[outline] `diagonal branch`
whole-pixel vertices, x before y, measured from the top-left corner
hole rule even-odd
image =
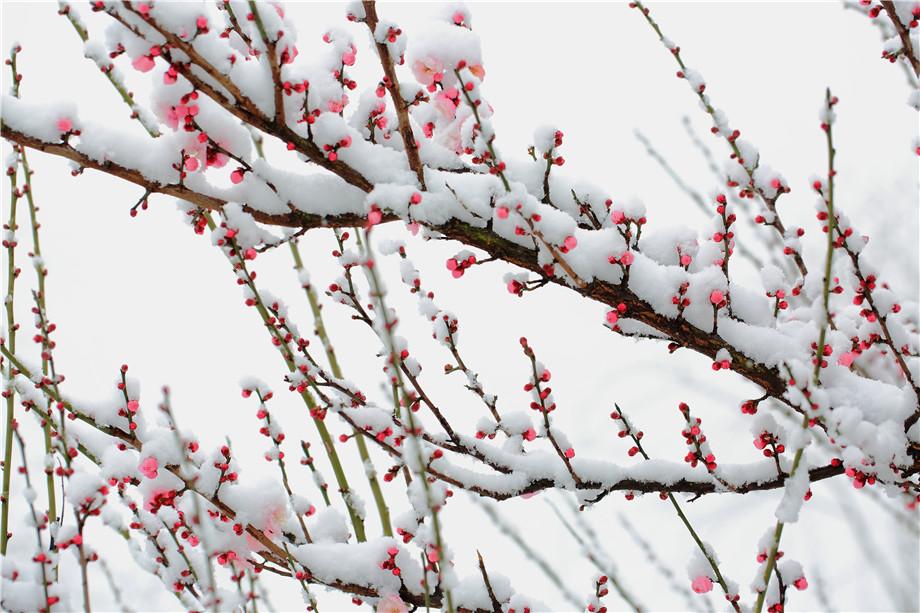
[[[376,47],[385,76],[384,84],[392,99],[398,119],[399,131],[403,140],[406,156],[410,167],[416,175],[422,189],[426,190],[424,169],[419,156],[418,145],[415,139],[411,125],[408,110],[408,105],[402,96],[398,79],[393,60],[386,42],[380,42],[376,30],[379,20],[376,11],[376,2],[372,0],[364,0],[363,4],[365,13],[365,21],[374,39]]]
[[[904,25],[897,14],[895,3],[891,0],[882,0],[881,4],[891,20],[901,40],[903,48],[903,53],[907,58],[916,76],[920,78],[920,60],[915,53],[909,31]]]
[[[683,319],[673,319],[656,311],[626,286],[596,281],[574,289],[557,278],[551,278],[552,282],[576,292],[583,296],[614,308],[621,303],[626,305],[630,318],[641,322],[665,334],[681,347],[686,347],[713,359],[724,348],[732,357],[732,369],[745,378],[763,388],[769,395],[782,401],[787,386],[777,370],[747,357],[719,336],[699,329]],[[0,136],[16,143],[71,160],[85,167],[104,172],[148,189],[153,193],[159,193],[183,199],[208,210],[218,210],[226,203],[222,200],[200,193],[178,184],[162,185],[149,180],[138,171],[109,160],[102,162],[93,159],[66,143],[49,143],[23,133],[3,124]],[[543,271],[535,251],[498,236],[489,229],[476,227],[458,220],[453,219],[435,228],[447,237],[487,252],[493,257],[539,274]],[[246,206],[257,221],[271,225],[302,228],[331,227],[351,227],[363,224],[364,219],[352,213],[327,217],[298,211],[282,214],[268,214]],[[362,175],[358,187],[372,187]],[[385,214],[382,221],[394,221],[398,219],[395,215]]]

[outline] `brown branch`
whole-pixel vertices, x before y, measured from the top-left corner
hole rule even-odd
[[[641,493],[659,493],[663,491],[692,494],[699,496],[716,493],[728,493],[743,494],[780,488],[784,486],[787,476],[783,474],[766,481],[753,481],[734,484],[733,489],[727,490],[714,481],[693,481],[683,478],[669,483],[631,478],[625,478],[606,484],[592,480],[582,480],[574,486],[576,490],[591,491],[600,491],[599,495],[590,501],[594,503],[599,501],[614,491],[623,491]],[[425,470],[434,477],[446,483],[478,495],[501,501],[558,487],[555,479],[547,478],[535,479],[517,491],[506,491],[468,484],[428,465]],[[342,418],[372,443],[380,447],[392,457],[401,460],[401,453],[394,447],[361,428],[346,413],[338,413]],[[810,481],[814,482],[844,474],[844,466],[830,464],[810,470]]]
[[[274,87],[275,124],[279,125],[286,125],[284,113],[283,92],[283,85],[281,79],[281,74],[279,61],[277,55],[277,41],[271,38],[265,29],[264,25],[260,16],[257,4],[254,0],[250,0],[248,4],[263,43],[266,47],[266,55],[269,66]]]
[[[48,390],[50,397],[62,403],[82,421],[139,452],[143,450],[143,443],[133,432],[129,433],[114,427],[101,426],[89,415],[74,407],[53,390]],[[196,478],[186,478],[183,474],[182,467],[178,465],[169,465],[164,467],[184,484],[183,489],[198,495],[232,521],[236,518],[235,510],[223,502],[215,495],[209,496],[196,489]],[[244,530],[266,549],[259,554],[281,567],[287,566],[288,553],[264,533],[251,525],[247,524]],[[338,580],[322,581],[311,575],[309,582],[326,586],[347,593],[365,597],[379,597],[378,591],[364,585],[351,583]],[[400,597],[406,602],[419,607],[427,605],[440,608],[442,596],[440,589],[436,590],[434,594],[420,595],[409,592],[404,585],[400,591]],[[0,352],[28,379],[31,375],[28,369],[0,343]],[[38,407],[31,407],[35,412],[47,420],[51,417]],[[85,454],[92,463],[99,464],[98,460],[90,454]],[[491,611],[475,609],[476,613],[491,613]],[[80,452],[84,452],[83,446],[79,446]],[[458,611],[469,611],[469,609],[458,609]]]
[[[891,0],[882,0],[881,4],[891,20],[901,40],[903,49],[903,53],[907,58],[916,76],[920,78],[920,61],[915,54],[909,31],[901,21],[897,14],[895,3]]]
[[[477,550],[478,563],[480,571],[492,605],[494,613],[501,613],[503,610],[501,604],[498,600],[494,592],[490,579],[486,570],[483,558],[480,552]]]
[[[341,161],[329,161],[318,145],[303,137],[286,125],[277,123],[274,118],[266,117],[250,99],[241,93],[235,85],[222,75],[187,43],[156,23],[153,19],[148,18],[144,21],[159,32],[174,46],[190,56],[191,63],[170,62],[173,67],[196,88],[216,102],[232,115],[254,128],[293,145],[295,151],[302,154],[315,164],[335,174],[350,184],[365,192],[370,192],[374,187],[361,173]],[[192,69],[193,64],[204,71],[235,98],[239,95],[238,103],[199,76]],[[121,16],[113,12],[105,12],[127,27],[131,27]],[[163,54],[165,59],[170,60],[169,50],[164,49]]]
[[[863,295],[882,332],[884,344],[888,346],[893,358],[908,384],[910,385],[918,399],[918,403],[913,414],[905,420],[905,432],[911,428],[920,418],[920,388],[915,381],[911,372],[902,355],[900,350],[895,344],[890,332],[887,322],[887,316],[881,313],[875,303],[869,283],[861,267],[859,254],[853,251],[846,243],[846,236],[835,222],[833,232],[835,232],[841,241],[840,248],[848,255],[855,275],[861,286],[866,289]]]
[[[422,190],[427,190],[424,174],[424,168],[419,157],[418,146],[414,136],[408,111],[408,105],[402,96],[398,79],[393,60],[386,43],[379,42],[376,31],[379,21],[376,11],[376,2],[372,0],[365,0],[362,2],[365,12],[365,22],[374,38],[378,55],[385,76],[384,83],[392,99],[398,119],[399,131],[404,143],[404,147],[409,166],[415,173]]]
[[[189,59],[191,63],[201,68],[206,74],[223,88],[235,99],[235,103],[255,112],[257,107],[253,101],[244,94],[231,79],[230,77],[222,73],[202,56],[191,42],[186,42],[178,36],[149,16],[146,16],[132,6],[132,2],[124,0],[123,5],[130,12],[150,26],[166,39],[169,45],[182,51]],[[125,21],[123,17],[115,11],[107,11],[108,14],[127,27],[131,27]]]
[[[578,288],[572,288],[559,279],[553,277],[552,282],[575,291],[581,295],[614,308],[621,303],[626,304],[628,316],[661,332],[678,344],[712,358],[723,348],[732,356],[732,370],[763,388],[769,395],[782,401],[787,386],[777,370],[746,357],[720,337],[699,329],[682,319],[673,319],[656,311],[627,287],[599,281],[595,281]],[[66,143],[47,143],[3,125],[0,136],[22,145],[69,159],[85,167],[107,173],[148,189],[153,193],[160,193],[183,199],[208,210],[220,210],[225,201],[199,193],[179,184],[162,185],[157,184],[144,177],[140,172],[109,161],[99,162],[78,151]],[[474,227],[464,222],[454,219],[435,228],[447,237],[487,252],[493,257],[542,275],[542,270],[535,251],[495,235],[490,229]],[[249,207],[244,207],[257,221],[271,225],[300,228],[331,227],[351,227],[365,223],[363,218],[352,213],[327,217],[297,211],[276,215],[268,214]],[[329,163],[344,171],[336,173],[354,186],[369,192],[372,186],[364,177],[346,165],[338,163]],[[398,220],[394,214],[386,214],[382,219],[386,222]],[[316,146],[298,136],[301,141],[311,147]]]
[[[159,184],[145,177],[140,171],[126,167],[109,160],[100,162],[79,151],[67,142],[49,143],[17,131],[4,124],[0,130],[0,136],[8,140],[33,149],[68,159],[83,167],[103,172],[142,187],[152,193],[158,193],[182,199],[207,210],[220,211],[226,202],[220,199],[192,190],[181,184]],[[257,221],[275,226],[308,228],[326,226],[322,217],[299,212],[276,215],[267,214],[247,206],[243,208]],[[335,225],[350,226],[363,223],[363,217],[348,214],[335,217]]]

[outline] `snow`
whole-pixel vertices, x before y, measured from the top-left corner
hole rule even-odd
[[[544,195],[545,161],[507,158],[505,171],[489,173],[483,153],[506,143],[492,121],[479,40],[465,6],[444,6],[444,21],[427,30],[386,40],[397,22],[381,21],[375,36],[398,55],[408,48],[409,70],[419,82],[403,81],[403,95],[433,94],[410,110],[426,167],[424,191],[408,164],[401,138],[391,138],[396,120],[391,108],[380,108],[374,88],[348,96],[332,72],[353,66],[357,48],[351,29],[331,28],[323,55],[309,65],[304,57],[281,67],[285,79],[310,81],[309,92],[284,97],[287,126],[322,149],[332,169],[360,173],[373,188],[367,193],[324,169],[253,159],[252,132],[203,93],[194,105],[190,83],[162,84],[164,65],[153,71],[153,108],[159,121],[172,129],[158,139],[135,138],[109,126],[80,119],[74,105],[2,100],[6,126],[52,145],[63,143],[100,164],[112,162],[137,171],[152,184],[178,185],[225,201],[220,214],[227,227],[214,232],[213,242],[225,248],[230,233],[243,251],[279,244],[281,238],[254,219],[253,212],[284,216],[292,210],[323,218],[346,214],[362,218],[390,212],[435,244],[447,223],[466,223],[492,244],[524,246],[555,281],[583,291],[593,283],[635,307],[640,301],[668,321],[687,321],[686,334],[705,340],[708,354],[739,372],[753,365],[789,386],[776,400],[807,413],[811,402],[831,441],[826,451],[891,483],[899,477],[889,466],[909,464],[904,421],[916,408],[917,399],[885,344],[866,349],[852,370],[837,359],[882,327],[850,302],[856,283],[853,266],[839,249],[833,267],[846,289],[832,298],[835,330],[827,332],[829,366],[813,370],[811,345],[829,322],[822,305],[823,267],[813,257],[798,296],[780,267],[772,264],[744,276],[733,258],[728,276],[721,266],[722,244],[705,238],[720,228],[720,218],[703,227],[664,226],[640,200],[609,197],[605,190],[554,166]],[[330,376],[304,347],[284,385],[329,395],[320,402],[338,427],[343,416],[386,443],[387,461],[421,474],[425,461],[453,486],[503,498],[530,492],[538,482],[584,501],[628,479],[668,487],[681,481],[731,490],[706,472],[666,458],[630,463],[582,455],[579,437],[563,428],[568,418],[554,416],[550,430],[564,448],[579,445],[571,470],[597,487],[581,488],[547,441],[547,426],[510,402],[500,419],[470,417],[478,431],[498,438],[476,439],[461,429],[454,439],[428,431],[429,415],[419,416],[427,441],[394,419],[388,393]],[[136,436],[124,450],[83,422],[67,432],[100,460],[99,475],[78,469],[68,483],[68,500],[75,505],[97,496],[104,479],[125,482],[135,479],[149,509],[159,494],[195,485],[175,503],[185,511],[213,496],[233,511],[235,522],[262,531],[272,542],[293,544],[284,532],[300,533],[291,511],[303,515],[311,508],[306,495],[289,496],[276,479],[218,483],[222,473],[239,470],[238,460],[215,449],[187,454],[162,420],[137,418],[134,431],[123,414],[125,397],[112,390],[108,399],[75,403],[82,417]],[[328,506],[308,519],[313,544],[297,540],[293,555],[317,578],[369,586],[380,596],[399,593],[402,582],[415,594],[423,572],[413,554],[399,547],[402,581],[379,565],[396,541],[381,538],[358,543],[342,510]],[[275,111],[266,57],[249,56],[241,37],[220,38],[222,16],[210,5],[154,6],[151,14],[207,58],[268,116]],[[437,540],[432,521],[448,500],[448,485],[415,479],[406,496],[415,514],[396,523],[412,531],[423,550]],[[366,275],[375,349],[385,356],[410,347],[409,332],[382,323],[399,321],[405,308],[383,304],[386,284]],[[915,319],[899,293],[881,282],[871,293],[878,315],[887,317],[895,349],[917,350]],[[751,178],[763,198],[774,199],[787,179],[764,163],[751,142],[736,140],[746,167],[729,160],[726,173],[744,187]],[[143,57],[158,38],[140,18],[128,19],[152,40],[142,42],[119,26],[84,47],[85,54],[101,65],[114,41],[123,42],[129,58]],[[775,515],[781,522],[797,522],[808,486],[808,468],[821,466],[810,447],[785,487]],[[719,463],[719,477],[731,487],[776,479],[776,463],[762,459],[752,463]],[[770,431],[788,447],[779,464],[789,470],[789,454],[807,447],[809,431],[784,429],[772,416],[766,403],[752,422],[752,432]],[[451,349],[457,317],[420,291],[417,307],[442,347]],[[452,568],[442,568],[443,580],[461,606],[491,608],[479,574],[457,578]],[[258,547],[219,522],[205,522],[199,529],[206,547],[247,554]],[[398,276],[413,292],[429,270],[403,257],[408,240],[378,241],[381,254],[399,255]],[[142,510],[143,523],[178,568],[184,564],[160,523],[180,517],[168,504],[154,515]],[[266,6],[260,13],[271,33],[283,33],[281,46],[293,55],[295,32],[280,10]],[[859,273],[886,278],[863,251],[865,237],[855,229],[844,245],[858,256]],[[297,312],[263,289],[259,294],[298,340]],[[491,584],[507,607],[538,606],[510,589],[510,583],[496,571]],[[39,370],[31,363],[32,381],[17,378],[16,393],[47,409],[47,400],[35,388]],[[401,361],[413,377],[437,373],[412,341],[412,354]],[[535,130],[532,142],[539,153],[554,153],[556,128],[549,123]],[[338,266],[358,265],[368,274],[373,254],[348,250],[336,256]],[[492,275],[511,285],[532,282],[536,273],[506,268]],[[807,256],[809,244],[790,222],[782,243]],[[644,322],[631,319],[627,307],[620,330],[663,337]],[[181,129],[190,116],[227,154],[204,145],[195,132]],[[480,103],[478,127],[453,70],[462,60],[464,91]],[[361,495],[350,491],[345,501],[360,517],[369,515]],[[790,309],[774,318],[774,295],[788,291]],[[28,605],[15,582],[5,582],[14,607]],[[684,78],[699,93],[706,81],[690,68]],[[241,27],[263,51],[260,33],[244,18]],[[710,571],[698,559],[691,562],[691,580]],[[483,391],[477,373],[469,371],[464,379],[474,391]],[[460,261],[479,254],[453,245],[451,251]],[[129,379],[126,394],[139,398],[139,383]],[[278,440],[266,456],[277,461],[283,452]],[[203,14],[212,30],[193,35]],[[724,131],[729,124],[722,111],[711,118]],[[375,115],[387,119],[387,126],[366,127]],[[268,389],[260,381],[246,380],[244,389]],[[136,556],[154,570],[148,548]],[[714,292],[726,298],[725,307],[713,308]],[[280,424],[272,421],[267,432],[279,440]],[[334,300],[349,302],[343,291],[329,290]],[[673,300],[684,294],[690,303],[680,310]],[[311,281],[305,269],[296,278],[302,287]],[[833,124],[833,113],[824,111],[819,120]],[[365,475],[377,473],[372,463],[363,462]],[[918,358],[906,358],[916,378]],[[245,16],[248,6],[234,1],[235,10]],[[303,111],[314,112],[312,124],[302,120]],[[348,10],[359,19],[363,10],[357,4]],[[329,279],[319,274],[315,285],[325,287]],[[553,312],[551,325],[568,315]],[[840,228],[853,227],[843,214]],[[439,555],[453,559],[447,546]]]

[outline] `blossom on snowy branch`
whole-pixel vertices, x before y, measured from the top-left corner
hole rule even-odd
[[[863,252],[868,240],[834,202],[834,129],[839,101],[828,93],[815,129],[828,140],[828,172],[810,186],[817,195],[815,230],[789,226],[777,208],[793,189],[715,105],[711,89],[640,2],[631,3],[678,64],[678,72],[729,150],[719,192],[697,202],[711,218],[704,227],[652,232],[647,207],[562,173],[564,132],[552,124],[535,129],[529,158],[506,157],[488,97],[487,65],[467,7],[450,4],[442,19],[423,32],[405,32],[368,1],[349,4],[344,23],[323,33],[323,53],[300,53],[295,25],[280,5],[232,0],[221,3],[91,2],[91,10],[108,21],[105,37],[93,38],[74,5],[61,8],[96,63],[147,134],[131,135],[84,119],[69,102],[37,103],[20,94],[15,50],[11,58],[14,90],[3,99],[2,136],[15,146],[8,168],[13,205],[2,239],[9,263],[6,324],[1,346],[8,434],[4,468],[3,548],[6,552],[13,433],[26,453],[20,420],[30,413],[45,433],[48,505],[41,511],[30,480],[26,495],[37,573],[4,564],[5,609],[58,611],[73,605],[57,577],[62,551],[71,550],[80,560],[83,608],[91,609],[87,568],[99,558],[82,529],[100,519],[129,541],[138,563],[193,610],[255,607],[258,577],[263,571],[296,582],[308,609],[317,609],[317,587],[333,589],[388,612],[424,607],[477,611],[533,611],[542,606],[479,558],[478,573],[459,577],[443,511],[457,491],[501,501],[559,489],[585,509],[620,491],[628,501],[648,492],[670,502],[696,547],[687,568],[692,593],[720,590],[728,606],[740,612],[742,595],[711,546],[703,541],[674,494],[735,496],[782,488],[775,527],[757,544],[753,610],[783,611],[789,587],[809,587],[803,567],[779,551],[783,525],[796,521],[816,482],[845,475],[856,489],[873,487],[911,510],[920,504],[920,349],[917,306],[899,295]],[[140,187],[144,193],[129,212],[141,220],[155,193],[177,198],[183,219],[218,250],[280,361],[276,385],[299,398],[332,470],[333,490],[318,469],[306,440],[299,445],[317,493],[310,495],[296,477],[292,442],[270,404],[276,392],[256,379],[242,381],[277,479],[257,483],[241,475],[241,451],[229,443],[207,450],[176,422],[167,388],[157,409],[140,406],[138,383],[123,365],[106,402],[72,398],[54,359],[55,331],[42,289],[33,296],[39,363],[15,341],[16,201],[32,194],[17,183],[21,173],[28,182],[27,148],[71,160],[74,176],[93,169]],[[398,223],[426,241],[451,240],[461,244],[442,269],[453,280],[495,260],[517,267],[494,284],[518,297],[552,284],[598,304],[597,323],[607,333],[666,343],[670,353],[686,348],[710,359],[717,376],[737,375],[763,393],[739,406],[753,433],[756,460],[741,465],[719,461],[698,416],[679,404],[686,455],[668,460],[647,454],[640,431],[618,406],[610,415],[620,438],[629,439],[625,462],[587,457],[556,419],[572,407],[555,403],[551,357],[522,337],[523,394],[513,402],[491,394],[463,348],[477,334],[443,305],[401,241],[377,241],[378,226]],[[401,280],[449,360],[441,374],[468,390],[482,413],[472,429],[458,420],[460,399],[436,399],[397,309],[379,264],[397,261]],[[324,299],[370,331],[384,393],[350,382],[320,313]],[[312,311],[312,330],[301,333],[304,317],[271,292],[256,271],[264,252],[288,248]],[[608,583],[637,610],[587,529],[575,530],[560,517],[599,571],[585,582],[588,612],[607,611]],[[297,240],[308,232],[334,232],[336,277],[320,294],[299,254]],[[919,68],[910,36],[918,14],[884,1],[868,13],[887,14],[902,46],[886,50],[887,58]],[[760,240],[770,252],[757,288],[738,282],[736,250]],[[350,76],[362,47],[354,36],[359,25],[382,75],[377,82],[360,84]],[[409,511],[393,518],[379,481],[404,481]],[[133,100],[120,70],[133,70],[152,84],[148,105]],[[262,143],[276,140],[304,171],[286,171],[265,157]],[[817,229],[827,235],[822,259],[807,261],[802,238]],[[353,440],[365,474],[348,474],[340,458]],[[45,274],[33,209],[33,263],[41,284]],[[351,483],[365,478],[373,495],[374,519]],[[786,429],[772,412],[793,413],[802,427]],[[327,424],[337,420],[348,427],[336,440]],[[55,482],[67,483],[65,500],[54,498]]]

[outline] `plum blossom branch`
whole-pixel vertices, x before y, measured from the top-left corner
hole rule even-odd
[[[826,193],[823,194],[827,209],[828,222],[823,287],[821,292],[823,308],[820,320],[814,371],[812,377],[812,382],[816,387],[821,384],[820,375],[823,361],[827,330],[831,317],[830,304],[831,276],[835,244],[834,233],[836,225],[836,214],[834,210],[834,183],[836,172],[834,166],[835,152],[832,129],[834,117],[833,107],[837,102],[837,98],[832,96],[829,87],[826,91],[822,127],[825,133],[828,159]],[[760,613],[763,606],[771,576],[775,572],[777,554],[785,523],[782,519],[778,519],[774,529],[770,549],[763,572],[763,587],[758,593],[753,609],[754,613]],[[795,453],[790,472],[790,481],[796,478],[806,447],[802,444]],[[803,418],[802,430],[807,430],[810,421],[807,415]]]
[[[414,135],[408,111],[409,106],[403,97],[394,63],[394,59],[390,51],[390,45],[396,42],[396,38],[401,34],[401,30],[393,27],[388,27],[388,32],[378,32],[379,21],[374,0],[363,0],[364,21],[373,36],[376,49],[384,74],[382,82],[389,93],[393,103],[398,120],[398,125],[410,169],[414,172],[420,186],[423,191],[427,190],[425,179],[424,169],[419,154],[419,147]],[[401,56],[398,63],[402,63]]]
[[[300,280],[306,294],[314,320],[314,332],[319,337],[331,369],[334,376],[339,379],[343,377],[340,365],[325,326],[316,292],[309,280],[301,258],[297,241],[293,241],[289,243],[294,263],[294,267],[300,276]],[[354,431],[354,438],[362,462],[366,468],[367,477],[378,512],[383,532],[387,536],[393,536],[389,509],[381,489],[373,462],[368,452],[366,442],[359,432]]]
[[[895,3],[891,0],[880,0],[881,5],[890,18],[903,46],[903,54],[907,59],[916,77],[920,77],[920,59],[915,52],[908,28],[903,23],[897,13],[897,9]]]
[[[122,100],[131,110],[131,118],[138,121],[151,137],[156,138],[161,135],[154,117],[134,100],[133,93],[128,90],[123,81],[121,75],[107,56],[97,47],[87,45],[90,39],[86,24],[82,20],[75,12],[71,4],[61,1],[60,5],[59,14],[65,16],[84,45],[84,52],[87,58],[93,61],[100,69]]]
[[[735,583],[725,579],[720,569],[719,564],[714,552],[709,545],[703,542],[685,514],[681,506],[673,494],[673,490],[666,487],[660,491],[660,499],[669,501],[712,571],[717,582],[724,592],[725,598],[730,604],[736,613],[740,613],[741,609],[738,603],[740,597]],[[636,431],[619,406],[615,406],[615,411],[611,413],[611,418],[622,424],[621,437],[629,436],[635,445],[627,452],[632,456],[639,454],[646,462],[651,458],[644,449],[641,442],[643,431]],[[702,593],[712,590],[712,580],[702,574],[694,580],[694,591]],[[630,491],[627,495],[627,499],[631,499],[633,495]]]
[[[15,294],[15,284],[19,271],[15,263],[17,206],[20,193],[17,183],[19,160],[14,157],[11,165],[7,166],[6,173],[10,181],[10,194],[9,215],[3,226],[3,246],[6,250],[7,265],[6,278],[6,292],[4,297],[5,311],[5,342],[14,353],[16,349],[16,334],[18,326],[15,320],[14,304]],[[2,502],[2,518],[0,518],[0,553],[6,556],[10,506],[10,485],[13,468],[13,436],[15,417],[15,398],[12,386],[12,365],[7,363],[3,373],[3,394],[5,405],[5,426],[2,487],[0,498]]]
[[[776,209],[776,200],[787,190],[780,179],[774,178],[771,187],[776,195],[769,195],[764,188],[758,185],[759,177],[755,174],[759,165],[759,156],[754,149],[746,154],[742,151],[737,142],[741,132],[737,130],[729,131],[729,127],[723,113],[713,107],[708,95],[704,93],[706,86],[700,75],[686,66],[680,54],[680,47],[672,43],[663,33],[657,22],[651,17],[649,9],[639,0],[630,3],[631,7],[638,8],[647,22],[653,29],[664,45],[669,49],[681,69],[676,76],[688,81],[706,113],[710,115],[714,122],[713,133],[724,137],[732,152],[732,156],[742,167],[747,176],[749,183],[744,192],[749,190],[752,197],[755,192],[769,212],[771,219],[764,218],[759,222],[773,227],[782,238],[787,238],[787,230]],[[787,247],[787,255],[791,255],[803,279],[807,276],[808,270],[800,253],[791,247]],[[755,159],[749,159],[752,153]]]
[[[25,368],[13,346],[0,346],[22,406],[55,429],[54,451],[62,457],[61,474],[73,488],[76,453],[109,467],[97,436],[141,463],[117,477],[120,490],[134,485],[156,509],[135,508],[138,524],[154,518],[144,545],[175,562],[163,580],[188,569],[176,590],[187,609],[229,607],[228,596],[247,606],[243,580],[252,568],[296,580],[309,606],[317,607],[309,586],[323,584],[383,609],[431,606],[463,611],[468,602],[457,585],[440,521],[452,487],[498,501],[555,488],[595,503],[613,491],[654,492],[670,500],[701,553],[691,565],[692,590],[703,593],[717,581],[734,609],[740,609],[736,587],[721,575],[714,551],[703,543],[676,501],[675,494],[744,493],[784,487],[784,509],[757,555],[765,573],[759,601],[786,607],[789,586],[807,586],[800,568],[776,562],[782,526],[805,495],[802,484],[846,473],[856,487],[877,483],[916,507],[918,447],[902,429],[919,419],[914,372],[916,324],[890,291],[859,258],[859,238],[833,204],[833,145],[828,125],[829,177],[819,190],[826,201],[828,249],[821,301],[815,272],[808,278],[798,239],[804,230],[785,227],[776,213],[777,198],[790,189],[712,105],[701,77],[689,68],[640,3],[635,3],[670,51],[732,153],[725,196],[719,198],[714,233],[665,236],[645,230],[645,206],[625,203],[555,172],[562,131],[538,131],[533,162],[520,167],[497,152],[492,110],[480,93],[484,73],[467,9],[457,9],[439,35],[463,44],[419,43],[430,62],[412,71],[431,96],[415,83],[394,77],[408,40],[397,25],[379,21],[374,3],[352,4],[349,18],[369,26],[385,77],[378,87],[365,90],[350,114],[348,93],[358,86],[345,72],[358,50],[345,32],[326,31],[333,51],[314,66],[295,61],[294,32],[282,9],[267,5],[227,3],[215,32],[212,5],[181,12],[159,2],[96,3],[93,10],[112,18],[113,56],[96,63],[105,69],[125,54],[140,72],[156,71],[154,112],[173,131],[142,146],[163,164],[149,164],[130,155],[135,142],[57,108],[42,114],[18,100],[5,98],[2,135],[20,147],[36,148],[75,162],[75,175],[90,167],[143,187],[142,208],[153,193],[178,197],[197,233],[207,228],[230,262],[247,306],[254,307],[287,368],[283,382],[305,402],[332,466],[357,542],[352,544],[345,518],[340,553],[365,551],[389,583],[322,571],[317,543],[281,457],[281,426],[261,405],[260,422],[273,444],[267,456],[281,467],[279,512],[287,522],[286,530],[236,509],[238,458],[229,441],[207,456],[181,437],[170,417],[166,445],[138,412],[136,384],[121,372],[117,415],[105,416],[62,397],[42,292],[35,298],[44,368]],[[574,448],[548,417],[554,405],[547,372],[530,350],[532,406],[542,413],[542,427],[496,404],[458,353],[456,318],[438,308],[402,249],[400,272],[455,361],[445,372],[462,372],[495,421],[483,417],[471,437],[421,382],[421,365],[395,330],[401,317],[387,305],[377,254],[368,240],[379,224],[397,221],[429,240],[455,240],[488,253],[487,259],[460,252],[446,266],[456,279],[473,265],[498,259],[525,270],[509,273],[504,282],[515,295],[553,283],[606,306],[606,327],[628,336],[669,340],[670,352],[685,346],[713,359],[713,370],[730,369],[764,389],[759,399],[745,403],[741,412],[754,414],[763,399],[803,415],[801,431],[790,437],[758,418],[752,431],[771,459],[720,470],[698,426],[686,410],[687,464],[662,461],[662,472],[574,457]],[[310,228],[355,228],[356,251],[338,234],[337,260],[344,270],[326,295],[346,306],[377,335],[387,384],[380,404],[344,378],[295,244]],[[257,285],[251,262],[263,251],[288,241],[326,357],[315,356],[282,302]],[[764,274],[764,292],[751,292],[728,277],[733,248],[733,203],[759,198],[764,208],[754,223],[773,226],[765,246],[778,274]],[[395,533],[421,548],[421,566],[389,538],[367,539],[363,512],[323,420],[330,411],[342,419],[355,439],[385,535]],[[393,463],[383,480],[405,476],[413,512],[407,523],[392,521],[367,448],[373,444]],[[480,562],[485,610],[524,608]],[[269,165],[258,145],[263,137],[275,139],[307,172]],[[830,464],[809,466],[803,451],[811,428],[828,439]],[[830,284],[834,248],[849,254],[852,275]],[[849,290],[866,306],[831,312],[829,294]],[[237,597],[203,573],[203,562],[228,569]],[[606,585],[620,580],[596,577],[592,610],[602,611]],[[438,432],[427,430],[416,411],[423,406],[440,425]],[[822,326],[816,342],[802,338],[811,318]],[[802,276],[790,286],[781,270],[794,265]],[[365,274],[366,300],[352,274],[355,266]],[[263,225],[293,228],[279,240]],[[796,449],[790,472],[780,445]],[[645,454],[637,432],[629,455]],[[404,146],[393,138],[394,110]],[[251,157],[249,137],[256,139],[259,160]],[[228,549],[215,533],[240,543]],[[329,507],[325,482],[315,479]],[[86,514],[76,508],[80,534]],[[388,89],[394,109],[381,102]],[[77,546],[84,576],[87,558]],[[219,227],[209,213],[222,213]],[[421,128],[416,144],[413,119]]]
[[[681,346],[693,349],[713,358],[720,349],[735,350],[717,335],[707,334],[684,321],[665,317],[629,289],[596,281],[576,290],[582,295],[614,307],[621,303],[627,305],[631,317],[663,332]],[[220,210],[226,201],[193,190],[183,185],[158,185],[145,178],[142,173],[109,160],[98,162],[68,144],[48,143],[14,130],[5,122],[2,127],[2,136],[25,146],[71,159],[82,166],[102,171],[149,189],[153,193],[160,193],[186,200],[208,210]],[[437,228],[450,237],[480,248],[508,262],[543,274],[543,268],[537,262],[531,250],[458,221],[452,221]],[[347,214],[326,217],[297,211],[284,214],[268,214],[246,205],[243,209],[252,214],[256,221],[269,224],[293,227],[351,227],[362,223],[359,217]],[[733,370],[769,391],[774,397],[781,398],[786,387],[777,370],[749,359],[733,360]],[[393,220],[396,216],[381,216],[381,222]],[[562,283],[556,278],[550,278],[553,283]]]

